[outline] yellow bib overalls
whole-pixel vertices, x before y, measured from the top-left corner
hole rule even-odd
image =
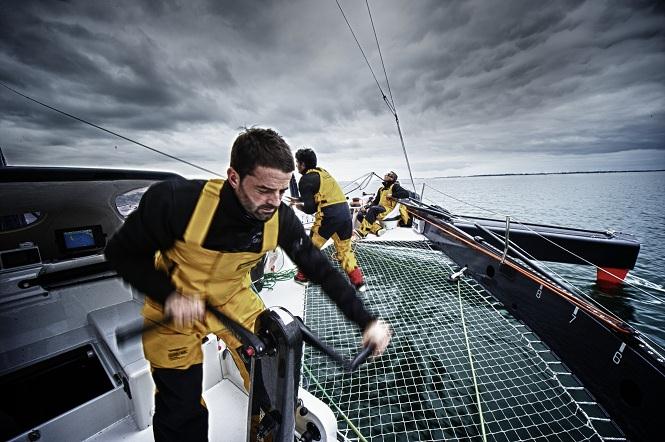
[[[388,189],[383,189],[385,188],[380,189],[379,205],[385,208],[387,210],[377,215],[377,220],[382,220],[386,216],[394,209],[397,204],[396,199],[389,199],[387,195],[392,195],[392,189],[395,184],[391,184]]]
[[[202,191],[184,234],[182,241],[177,240],[171,249],[155,255],[155,267],[168,273],[177,291],[185,296],[198,296],[236,322],[253,331],[256,318],[265,308],[263,302],[251,288],[250,270],[268,251],[276,249],[278,233],[278,211],[264,224],[263,241],[261,252],[222,252],[206,249],[202,247],[218,205],[224,180],[215,179],[207,182]],[[235,350],[242,344],[211,313],[206,313],[204,322],[196,321],[192,327],[176,328],[171,324],[161,325],[143,335],[144,354],[154,368],[186,369],[195,364],[201,363],[203,358],[201,347],[203,337],[212,332],[222,339],[229,348],[244,380],[245,388],[249,390],[249,375],[244,364]],[[146,322],[163,322],[163,312],[160,304],[147,298],[142,312]]]
[[[323,208],[334,204],[346,203],[346,198],[342,190],[339,185],[326,170],[319,168],[307,170],[307,173],[317,173],[320,177],[320,184],[319,191],[314,195],[314,199],[317,206],[314,223],[311,228],[311,238],[314,245],[319,249],[324,245],[327,240],[318,233],[324,221],[324,217]],[[352,272],[357,266],[357,260],[352,250],[351,241],[351,237],[342,240],[337,233],[333,233],[332,237],[336,250],[336,256],[342,267],[346,273]]]
[[[378,205],[384,207],[386,211],[376,214],[375,222],[370,223],[367,218],[363,219],[360,226],[360,230],[363,234],[372,233],[376,234],[382,227],[380,221],[388,215],[395,207],[398,203],[393,199],[389,199],[387,195],[391,195],[394,184],[392,184],[386,189],[382,187],[379,191],[379,200]]]

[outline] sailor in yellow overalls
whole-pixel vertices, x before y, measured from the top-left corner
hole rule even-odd
[[[409,193],[406,189],[402,188],[397,180],[397,174],[392,171],[385,174],[382,186],[378,190],[370,206],[359,213],[357,217],[360,225],[356,232],[362,239],[370,233],[380,235],[385,232],[380,223],[397,205],[397,198],[409,198]],[[400,217],[403,224],[407,224],[409,220],[409,215],[405,207],[401,205],[400,210]]]
[[[364,278],[353,251],[351,242],[353,227],[350,209],[347,203],[345,195],[336,180],[324,169],[317,166],[317,158],[315,152],[308,148],[298,149],[295,155],[297,169],[302,175],[298,185],[300,198],[292,198],[291,203],[304,212],[310,214],[315,213],[315,220],[309,232],[313,243],[320,249],[332,237],[336,250],[336,256],[353,285],[362,290],[364,286]],[[294,278],[296,282],[303,283],[307,282],[307,278],[301,268]]]
[[[233,145],[227,180],[171,180],[152,185],[144,195],[139,206],[110,240],[104,253],[122,278],[147,296],[143,312],[146,322],[159,322],[159,326],[143,335],[144,353],[150,363],[156,387],[153,433],[156,441],[202,441],[208,438],[208,413],[202,397],[202,339],[211,331],[226,342],[248,388],[249,377],[245,366],[236,351],[240,344],[210,313],[204,314],[205,301],[252,331],[257,317],[264,308],[263,302],[250,288],[250,269],[261,261],[266,252],[280,246],[293,261],[319,283],[347,317],[363,329],[363,342],[374,343],[381,353],[389,341],[390,329],[365,309],[355,290],[341,274],[337,272],[306,235],[301,223],[290,208],[280,202],[294,167],[290,148],[277,133],[269,129],[251,128],[240,134]]]
[[[263,226],[262,243],[258,251],[247,251],[227,252],[206,249],[202,245],[207,235],[212,220],[218,209],[223,180],[210,180],[204,186],[181,240],[176,240],[171,248],[163,252],[157,252],[155,259],[155,268],[169,274],[177,292],[191,296],[197,296],[249,330],[253,330],[255,319],[266,308],[258,296],[251,288],[250,269],[262,260],[265,253],[276,248],[279,219],[279,213],[275,213]],[[161,326],[143,335],[143,341],[146,357],[154,368],[186,368],[202,362],[201,341],[203,337],[212,332],[222,339],[230,349],[239,348],[241,344],[234,335],[229,332],[208,311],[204,321],[197,321],[189,328],[178,328],[171,324]],[[162,306],[148,297],[144,306],[143,314],[147,321],[164,323],[164,316]],[[237,353],[231,352],[243,378],[245,388],[249,389],[249,375]],[[219,207],[221,213],[225,207]]]

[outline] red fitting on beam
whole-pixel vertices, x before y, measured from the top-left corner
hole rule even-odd
[[[621,284],[628,273],[630,269],[608,268],[597,268],[597,284],[605,286],[615,286]]]

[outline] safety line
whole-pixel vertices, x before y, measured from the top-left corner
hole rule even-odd
[[[487,442],[487,439],[485,430],[484,417],[482,412],[482,408],[478,386],[475,371],[472,355],[469,342],[464,312],[461,295],[460,279],[463,278],[461,274],[457,281],[458,295],[462,325],[469,359],[476,398],[480,419],[481,433],[484,442]]]
[[[303,367],[306,372],[310,378],[319,389],[335,408],[353,431],[363,442],[367,442],[367,441],[356,426],[354,425],[341,409],[336,405],[331,397],[319,383],[309,369],[306,364],[303,363]]]

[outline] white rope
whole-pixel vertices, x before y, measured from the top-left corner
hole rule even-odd
[[[470,364],[473,381],[480,420],[481,432],[483,441],[486,442],[487,440],[485,429],[484,419],[478,386],[475,371],[472,355],[469,342],[464,312],[461,295],[460,281],[462,276],[460,276],[457,280],[458,295],[460,311],[467,351]]]

